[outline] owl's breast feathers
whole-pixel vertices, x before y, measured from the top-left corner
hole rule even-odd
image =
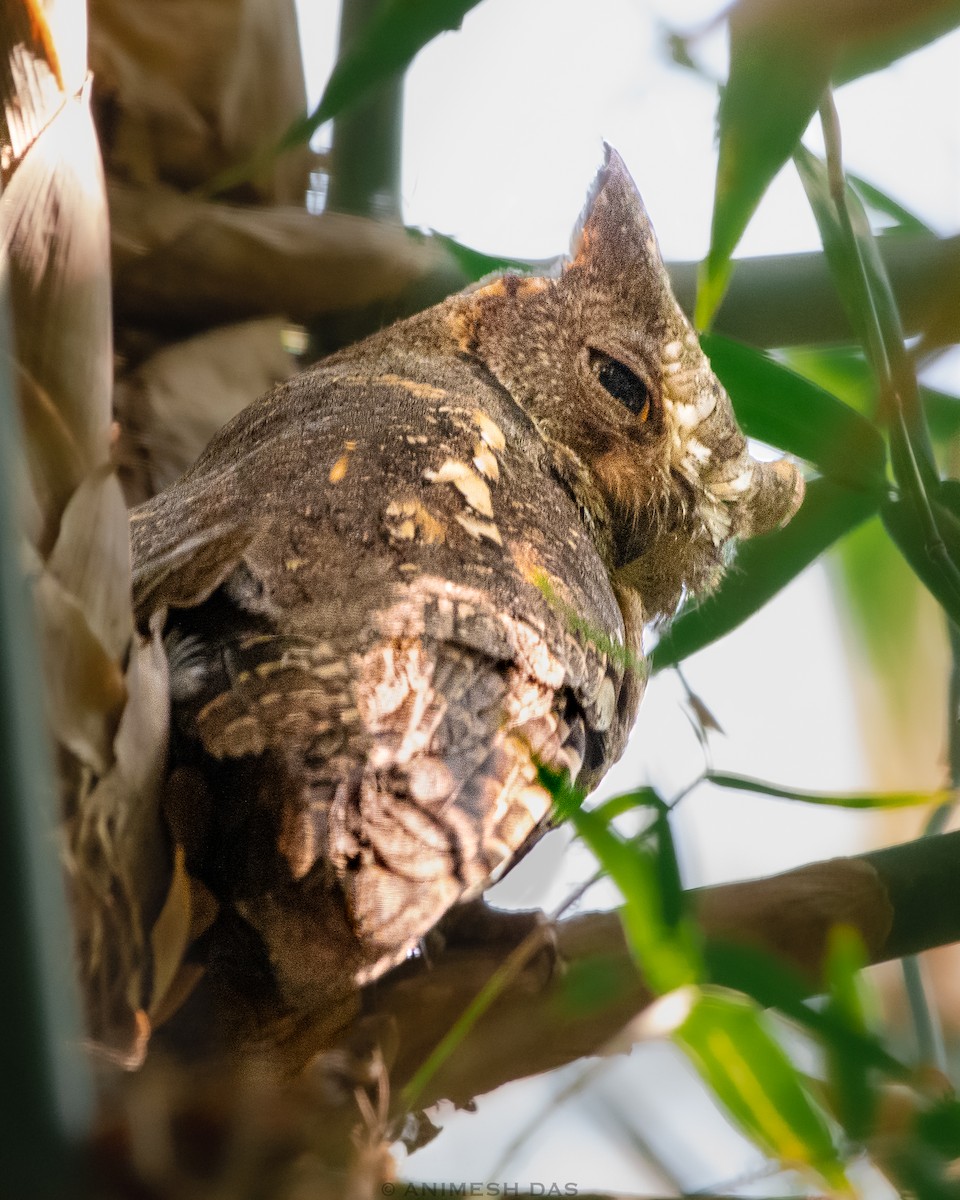
[[[281,984],[334,969],[363,981],[397,962],[457,898],[481,888],[547,822],[550,799],[536,783],[535,759],[567,768],[589,785],[621,753],[644,681],[596,642],[591,631],[636,653],[640,627],[632,615],[626,626],[577,489],[524,413],[492,378],[467,359],[368,344],[274,390],[224,430],[181,482],[134,513],[135,600],[141,622],[165,607],[175,735],[174,757],[202,791],[203,830],[188,851],[195,869],[262,934]]]

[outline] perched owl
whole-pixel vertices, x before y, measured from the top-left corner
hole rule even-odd
[[[570,770],[584,788],[594,785],[622,752],[642,694],[641,635],[645,623],[672,614],[682,595],[715,585],[734,539],[775,528],[793,515],[802,495],[802,478],[790,463],[753,461],[729,404],[672,292],[642,200],[619,155],[608,150],[566,261],[554,277],[504,274],[329,358],[258,400],[222,430],[183,479],[132,514],[136,608],[142,626],[162,610],[172,685],[172,773],[187,811],[186,862],[259,949],[281,1001],[357,987],[402,960],[453,904],[479,892],[549,825],[550,798],[537,783],[536,762]]]

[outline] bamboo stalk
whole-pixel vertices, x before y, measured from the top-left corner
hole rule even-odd
[[[346,310],[360,311],[350,336],[363,337],[379,324],[426,308],[472,281],[440,239],[409,234],[399,226],[328,211],[318,217],[293,208],[246,209],[113,183],[110,189],[115,309],[120,321],[195,330],[226,321],[279,313],[322,329]],[[737,260],[730,286],[714,321],[715,331],[764,347],[846,343],[853,337],[822,251]],[[906,234],[881,240],[879,246],[908,336],[923,333],[926,348],[960,339],[960,236],[941,238],[926,234]],[[690,312],[694,303],[697,263],[676,262],[666,264],[680,305]],[[529,269],[542,271],[549,263],[530,262]]]
[[[0,1126],[3,1130],[3,1191],[10,1196],[64,1200],[77,1192],[76,1157],[78,1144],[87,1134],[91,1117],[92,1090],[88,1065],[82,1052],[70,933],[56,839],[56,802],[39,683],[41,677],[30,615],[27,586],[20,568],[11,482],[22,459],[15,413],[15,394],[9,366],[12,356],[7,295],[0,295],[0,798],[0,944],[3,948],[5,985],[0,990],[0,1060],[4,1065],[4,1085],[0,1092]]]
[[[401,219],[400,180],[402,135],[403,75],[398,75],[373,91],[367,98],[334,119],[330,182],[326,207],[332,211],[397,222]],[[342,0],[338,48],[341,55],[359,35],[382,0]]]

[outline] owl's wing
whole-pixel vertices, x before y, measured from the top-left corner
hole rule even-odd
[[[535,777],[538,760],[578,776],[589,743],[612,718],[599,710],[613,687],[597,687],[597,704],[588,709],[577,698],[563,669],[546,646],[526,641],[494,656],[478,646],[478,597],[471,595],[443,615],[445,637],[431,635],[431,614],[420,634],[378,638],[359,656],[349,643],[265,632],[202,640],[186,623],[170,641],[182,760],[198,768],[210,798],[211,823],[191,866],[261,934],[285,993],[293,991],[303,971],[332,973],[329,948],[336,947],[336,968],[363,982],[401,960],[453,903],[479,891],[505,868],[517,851],[548,823],[550,799]],[[229,628],[230,612],[221,606],[217,628]],[[490,613],[489,620],[503,636],[502,616]]]
[[[288,992],[305,973],[371,978],[399,960],[457,899],[482,887],[545,822],[550,800],[535,780],[535,759],[594,778],[619,754],[639,697],[640,682],[582,632],[593,627],[623,641],[622,614],[575,503],[522,414],[460,364],[417,364],[424,378],[393,372],[361,377],[328,370],[283,387],[235,421],[179,485],[134,514],[135,586],[141,621],[166,605],[178,764],[202,781],[206,819],[191,864],[260,932]],[[564,599],[562,610],[545,595],[541,577]],[[574,628],[572,610],[586,619]]]
[[[582,761],[586,736],[584,715],[564,688],[557,689],[532,676],[521,664],[496,660],[455,643],[422,639],[376,649],[365,664],[367,687],[390,698],[375,704],[378,742],[350,806],[337,813],[334,860],[343,864],[346,893],[361,941],[379,949],[375,973],[430,929],[453,903],[476,894],[500,874],[534,833],[544,831],[549,815],[550,797],[537,782],[537,761],[578,774]]]
[[[262,635],[237,644],[238,685],[223,691],[198,712],[193,732],[214,762],[206,772],[219,796],[245,794],[249,808],[243,821],[234,802],[214,835],[217,856],[228,865],[229,878],[214,878],[221,890],[230,889],[241,912],[271,946],[289,938],[288,917],[263,897],[312,897],[305,903],[339,904],[356,944],[350,968],[357,979],[372,977],[401,959],[454,903],[486,886],[548,817],[550,797],[536,784],[536,760],[579,772],[586,739],[584,715],[565,692],[534,678],[523,668],[452,642],[421,636],[378,641],[350,671],[349,658]],[[278,921],[288,932],[279,939]]]

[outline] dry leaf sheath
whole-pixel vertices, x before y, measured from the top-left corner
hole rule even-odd
[[[182,480],[132,514],[135,601],[140,625],[162,612],[171,674],[173,734],[169,814],[189,872],[218,897],[222,912],[205,941],[212,959],[254,1000],[298,1008],[343,998],[400,961],[451,906],[479,891],[550,823],[549,797],[535,782],[537,757],[593,786],[622,751],[642,693],[641,636],[644,624],[673,610],[683,593],[715,584],[733,539],[778,527],[796,511],[803,482],[792,464],[754,462],[692,329],[673,298],[647,214],[620,157],[610,151],[589,198],[570,260],[556,277],[503,276],[397,324],[273,390],[230,422]],[[595,629],[627,654],[612,654],[583,631]]]

